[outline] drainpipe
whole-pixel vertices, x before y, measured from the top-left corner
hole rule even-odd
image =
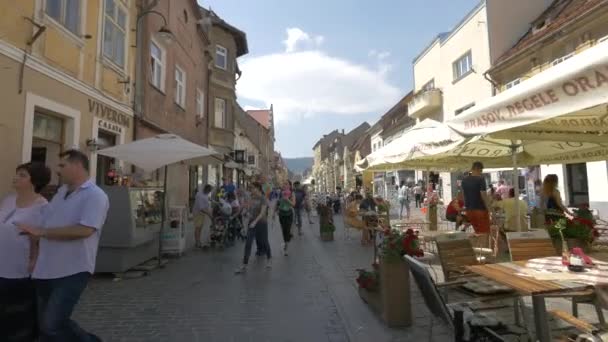
[[[493,96],[496,95],[496,91],[499,87],[498,83],[491,78],[488,73],[488,71],[487,71],[483,73],[484,78],[493,85],[492,94]]]

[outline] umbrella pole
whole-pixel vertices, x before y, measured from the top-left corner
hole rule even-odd
[[[164,168],[163,196],[161,216],[161,224],[159,232],[158,253],[158,267],[161,267],[162,261],[162,249],[163,235],[164,227],[166,219],[167,194],[167,174],[168,168],[166,164]]]
[[[513,166],[512,183],[514,187],[515,212],[516,220],[515,224],[517,231],[521,231],[522,227],[521,227],[519,199],[519,180],[517,162],[517,157],[516,153],[517,147],[514,143],[511,146],[512,160]]]

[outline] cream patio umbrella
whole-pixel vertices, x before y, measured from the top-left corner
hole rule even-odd
[[[161,225],[159,233],[158,260],[159,264],[161,263],[162,243],[162,236],[166,219],[167,193],[167,169],[168,165],[182,162],[193,165],[204,164],[215,164],[223,162],[221,154],[212,149],[201,146],[188,141],[174,134],[161,134],[150,138],[138,140],[129,143],[111,147],[97,151],[98,154],[118,159],[134,165],[142,169],[147,172],[151,172],[164,167],[164,191],[161,218]]]

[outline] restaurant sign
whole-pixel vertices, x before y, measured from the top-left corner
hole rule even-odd
[[[100,118],[111,122],[114,124],[128,128],[130,125],[131,120],[129,116],[114,109],[99,102],[92,99],[88,99],[89,112]]]

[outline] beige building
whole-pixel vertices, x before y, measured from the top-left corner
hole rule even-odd
[[[490,70],[489,74],[497,86],[498,91],[504,91],[515,87],[543,71],[548,70],[583,51],[593,49],[600,43],[608,41],[608,2],[599,0],[587,1],[556,1],[544,13],[533,20],[527,27],[527,31],[519,41],[501,56]],[[604,219],[608,213],[608,163],[604,161],[586,163],[550,165],[541,165],[541,177],[552,173],[558,175],[563,198],[568,205],[573,206],[589,203],[591,207],[599,210]]]
[[[107,182],[107,172],[116,167],[120,173],[120,165],[98,157],[95,152],[98,148],[132,141],[133,132],[133,112],[131,108],[133,90],[135,51],[131,46],[135,44],[135,34],[131,28],[135,26],[136,12],[135,1],[109,0],[72,1],[68,7],[66,0],[28,0],[14,1],[2,0],[0,4],[0,71],[0,91],[3,95],[3,113],[0,117],[0,142],[5,149],[0,157],[0,174],[5,175],[0,181],[0,194],[10,190],[10,179],[16,165],[30,160],[44,162],[53,167],[58,163],[58,153],[74,147],[87,151],[91,158],[91,175],[98,182]],[[52,184],[57,185],[57,179],[53,177]]]
[[[551,0],[515,0],[509,1],[490,0],[482,1],[457,24],[453,30],[438,35],[413,61],[414,77],[414,94],[408,109],[410,116],[418,120],[429,118],[439,121],[446,121],[474,106],[480,101],[494,95],[492,82],[486,77],[486,72],[495,62],[502,55],[521,38],[528,28],[528,24],[549,6]],[[445,202],[450,201],[455,194],[457,178],[449,173],[441,173],[440,187]]]

